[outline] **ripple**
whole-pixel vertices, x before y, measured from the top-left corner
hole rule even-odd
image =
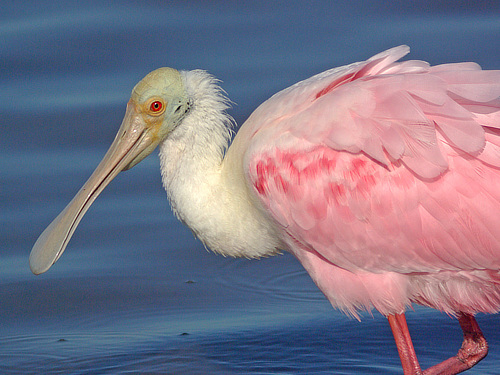
[[[258,261],[241,259],[228,259],[220,270],[216,271],[220,273],[217,281],[226,287],[252,294],[271,296],[277,299],[302,302],[321,301],[325,298],[312,281],[307,273],[297,261],[290,254],[278,257],[263,259]]]

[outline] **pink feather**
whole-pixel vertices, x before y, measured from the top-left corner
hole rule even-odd
[[[395,62],[409,51],[403,45],[381,53],[364,62],[331,70],[299,83],[275,95],[256,110],[245,125],[253,134],[246,156],[246,171],[251,188],[285,232],[284,240],[334,306],[355,315],[357,310],[375,308],[385,315],[400,313],[414,301],[453,314],[459,312],[492,312],[500,310],[500,233],[497,229],[500,218],[500,71],[483,71],[474,63],[447,64],[433,67],[422,61]]]

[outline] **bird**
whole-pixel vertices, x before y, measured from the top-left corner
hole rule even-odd
[[[482,70],[478,64],[469,62],[434,65],[418,60],[400,61],[410,50],[404,45],[386,50],[366,60],[322,72],[282,90],[258,106],[236,133],[234,119],[228,114],[231,103],[217,78],[203,70],[186,71],[163,67],[148,73],[133,89],[119,130],[107,153],[78,193],[35,242],[29,260],[33,274],[45,273],[61,256],[83,215],[103,189],[121,171],[134,167],[158,146],[162,180],[173,212],[208,249],[225,256],[259,259],[288,251],[296,257],[334,308],[358,319],[361,312],[376,310],[388,319],[405,375],[455,374],[469,369],[486,356],[489,346],[476,320],[476,313],[496,313],[500,310],[500,70]],[[404,314],[414,304],[430,307],[457,318],[463,332],[463,344],[456,355],[424,371],[420,368]]]

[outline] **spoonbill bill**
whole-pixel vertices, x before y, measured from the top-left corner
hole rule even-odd
[[[397,61],[410,51],[405,45],[378,54],[367,60],[323,72],[281,91],[260,105],[240,128],[230,145],[233,121],[227,112],[229,102],[215,77],[202,70],[183,71],[163,67],[151,72],[133,88],[119,132],[100,164],[75,197],[38,238],[30,255],[30,268],[36,275],[47,271],[62,254],[83,215],[102,190],[121,171],[135,166],[159,145],[162,180],[174,214],[210,249],[225,256],[259,258],[289,250],[301,263],[333,306],[355,317],[359,311],[375,309],[388,318],[405,374],[456,374],[473,366],[487,354],[488,345],[474,317],[475,313],[497,313],[500,305],[500,71],[485,71],[472,61],[431,66],[424,61]],[[465,336],[457,355],[422,372],[406,325],[405,310],[415,303],[456,316]]]

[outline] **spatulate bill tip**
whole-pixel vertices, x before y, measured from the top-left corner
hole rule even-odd
[[[40,257],[40,252],[34,247],[30,255],[29,260],[29,265],[31,272],[35,275],[39,275],[45,272],[53,265],[55,261],[52,261],[45,259],[42,258],[44,257]]]

